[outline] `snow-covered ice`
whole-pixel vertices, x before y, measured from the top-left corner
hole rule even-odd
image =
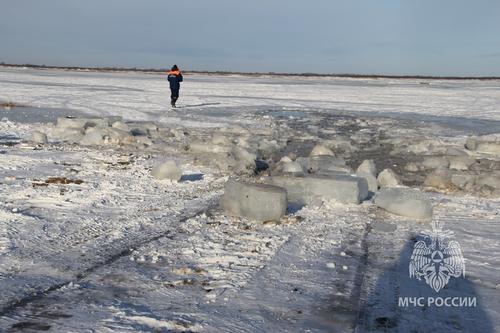
[[[112,332],[500,332],[500,200],[495,189],[500,157],[491,149],[465,149],[466,139],[473,135],[495,142],[500,136],[500,81],[418,80],[186,75],[177,110],[170,110],[166,77],[156,74],[87,72],[0,68],[0,102],[14,102],[18,107],[0,108],[0,220],[0,331]],[[218,206],[226,183],[242,159],[248,172],[248,156],[267,160],[271,176],[281,163],[295,163],[298,168],[318,142],[348,164],[345,169],[356,170],[363,160],[375,160],[376,170],[393,169],[404,184],[420,189],[433,205],[433,221],[452,232],[462,248],[466,269],[464,278],[454,278],[438,295],[424,283],[408,277],[408,265],[416,235],[431,228],[431,222],[396,216],[378,208],[369,200],[357,205],[325,201],[317,205],[292,207],[281,220],[258,222],[226,215]],[[56,141],[58,116],[113,117],[113,127],[132,141],[125,144],[103,139],[88,145]],[[424,193],[422,186],[430,164],[440,159],[454,166],[455,188]],[[400,307],[399,297],[477,297],[477,307]],[[150,174],[153,168],[168,159],[182,167],[180,182],[159,181]],[[33,132],[48,133],[48,143],[32,142]],[[260,178],[245,173],[241,176],[259,182]]]

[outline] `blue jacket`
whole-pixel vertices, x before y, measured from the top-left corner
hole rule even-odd
[[[179,90],[180,88],[180,82],[183,82],[183,77],[180,71],[172,71],[168,72],[168,80],[170,84],[170,89],[173,90]]]

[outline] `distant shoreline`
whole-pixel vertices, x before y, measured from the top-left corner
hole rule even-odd
[[[439,76],[417,75],[390,75],[368,74],[351,74],[347,73],[341,74],[300,73],[259,72],[218,71],[207,71],[185,70],[182,72],[189,74],[218,75],[236,75],[256,77],[262,76],[291,77],[319,77],[372,79],[414,79],[437,80],[500,80],[499,76],[479,76],[475,77],[463,76]],[[117,67],[91,67],[69,66],[54,66],[27,64],[16,64],[0,63],[0,68],[19,68],[42,69],[53,69],[70,71],[103,72],[129,72],[152,73],[165,73],[168,69],[125,68]]]

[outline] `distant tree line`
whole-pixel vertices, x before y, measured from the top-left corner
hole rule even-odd
[[[417,75],[390,75],[368,74],[356,74],[344,73],[338,74],[302,73],[290,73],[268,72],[251,72],[229,71],[204,71],[188,70],[183,73],[214,75],[233,75],[256,76],[281,76],[294,77],[298,76],[303,77],[327,77],[350,78],[367,78],[376,79],[380,78],[403,79],[425,79],[458,80],[498,80],[500,77],[490,76],[479,76],[475,77],[469,76],[439,76]],[[108,72],[132,72],[155,73],[163,73],[169,70],[166,68],[138,68],[134,67],[130,68],[126,67],[91,67],[69,66],[54,66],[30,64],[12,64],[0,62],[0,67],[24,67],[36,69],[55,69],[73,71],[85,71]]]

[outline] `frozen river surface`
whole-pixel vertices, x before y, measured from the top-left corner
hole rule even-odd
[[[422,281],[408,278],[408,265],[416,235],[431,228],[430,222],[419,222],[383,212],[368,201],[360,205],[344,205],[329,201],[318,207],[304,207],[275,224],[260,224],[223,215],[217,204],[228,177],[211,166],[196,164],[181,150],[96,147],[54,143],[36,147],[28,141],[33,130],[48,130],[59,116],[121,117],[132,126],[153,122],[164,132],[185,140],[215,132],[260,135],[268,130],[277,141],[283,128],[305,136],[288,140],[304,144],[303,152],[315,141],[377,132],[378,128],[362,128],[367,123],[379,124],[395,135],[414,135],[417,140],[435,139],[451,147],[462,147],[467,135],[500,134],[500,81],[416,80],[186,75],[177,110],[170,110],[168,84],[164,74],[105,73],[1,68],[0,73],[0,103],[15,103],[18,107],[0,107],[0,179],[0,331],[11,332],[445,332],[500,332],[500,200],[457,193],[428,192],[434,208],[434,219],[452,232],[462,248],[466,269],[466,277],[452,278],[446,288],[437,294]],[[180,183],[161,182],[150,177],[150,168],[167,156],[183,164],[184,178]],[[455,297],[477,299],[474,307],[400,305],[399,298]],[[56,184],[44,182],[54,176],[78,180],[82,183]],[[384,164],[384,157],[377,151],[370,154]],[[354,162],[364,155],[358,151]]]

